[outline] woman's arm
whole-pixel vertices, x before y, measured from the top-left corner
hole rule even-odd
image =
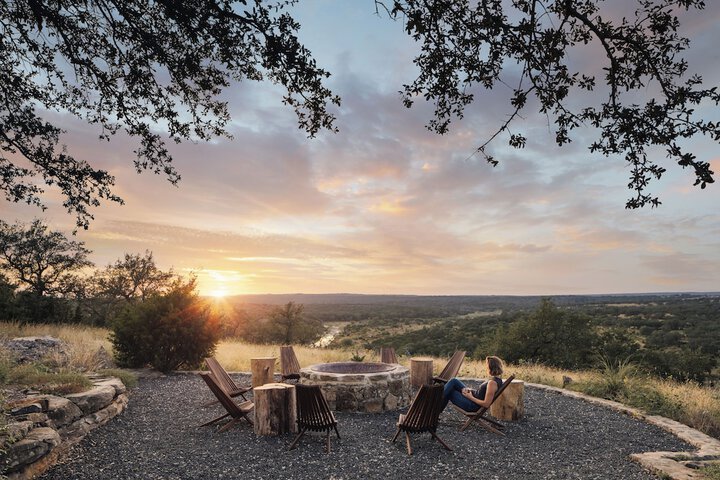
[[[497,390],[497,382],[493,379],[489,380],[487,385],[484,399],[478,399],[474,397],[470,389],[464,389],[462,393],[465,397],[469,399],[481,407],[488,408],[491,404],[493,400],[495,394]]]

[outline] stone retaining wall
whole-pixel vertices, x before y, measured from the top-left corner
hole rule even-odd
[[[11,420],[5,431],[0,434],[0,472],[4,473],[10,480],[23,480],[32,478],[42,473],[55,463],[60,456],[68,451],[71,446],[77,443],[90,431],[106,422],[123,411],[128,401],[126,387],[118,378],[97,377],[93,379],[93,388],[87,391],[62,397],[51,395],[41,395],[31,396],[14,403],[10,412]]]

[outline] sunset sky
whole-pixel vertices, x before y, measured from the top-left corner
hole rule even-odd
[[[494,168],[472,153],[510,113],[507,86],[480,95],[463,120],[452,123],[450,133],[441,137],[424,129],[433,106],[403,107],[398,91],[414,79],[413,55],[418,46],[403,32],[402,24],[376,17],[373,1],[304,0],[294,9],[301,24],[300,38],[312,51],[320,65],[334,74],[326,84],[343,99],[336,113],[339,133],[322,132],[312,140],[297,128],[294,112],[281,104],[279,88],[251,81],[233,86],[225,95],[231,106],[233,139],[172,147],[182,180],[178,188],[149,173],[137,175],[132,164],[134,140],[118,136],[110,144],[97,141],[98,129],[70,117],[53,116],[67,131],[64,141],[75,156],[108,169],[116,178],[116,190],[126,205],[104,205],[93,212],[96,218],[89,230],[76,234],[93,252],[91,259],[101,268],[124,254],[152,251],[160,267],[198,274],[202,294],[286,293],[491,294],[574,294],[720,290],[720,185],[716,183],[703,190],[692,186],[694,175],[666,162],[668,173],[650,188],[664,203],[657,209],[626,210],[628,171],[623,158],[606,158],[589,153],[586,146],[595,136],[591,129],[575,131],[572,145],[557,149],[545,118],[528,109],[512,129],[529,137],[524,150],[507,148],[507,137],[501,136],[488,149],[501,164]],[[705,11],[683,16],[684,30],[693,40],[687,56],[691,69],[703,74],[706,85],[720,85],[720,28],[720,1],[710,1]],[[71,232],[74,220],[51,194],[48,211],[0,201],[0,215],[7,221],[43,219],[55,229]],[[694,153],[720,173],[720,146],[700,140],[693,143]],[[589,65],[602,59],[590,48],[581,57]],[[703,107],[706,116],[720,121],[718,108]],[[664,162],[664,152],[657,149],[657,158]]]

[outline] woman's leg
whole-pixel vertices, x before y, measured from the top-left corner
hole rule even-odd
[[[462,389],[466,387],[463,382],[456,378],[453,378],[445,384],[444,388],[443,399],[443,410],[447,405],[448,401],[450,401],[454,394],[458,394],[462,398]]]
[[[467,398],[459,391],[453,391],[450,396],[449,401],[456,405],[462,409],[469,412],[473,412],[479,410],[479,405]]]

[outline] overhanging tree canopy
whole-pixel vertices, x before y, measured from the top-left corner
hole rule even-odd
[[[102,200],[123,201],[111,191],[115,180],[109,173],[69,154],[60,144],[61,129],[44,118],[48,110],[69,113],[101,127],[103,140],[122,130],[139,139],[135,168],[163,174],[174,184],[180,177],[156,125],[163,125],[171,142],[227,135],[228,108],[217,96],[233,80],[268,80],[286,87],[284,101],[296,111],[300,127],[312,136],[323,128],[335,129],[327,106],[340,101],[321,83],[327,75],[297,38],[298,24],[284,7],[297,1],[280,2],[212,0],[95,0],[89,1],[21,0],[0,3],[0,187],[8,200],[42,205],[40,181],[60,187],[67,210],[76,215],[79,226],[87,227],[92,215],[89,210]],[[446,133],[453,118],[462,116],[465,108],[476,99],[471,90],[478,86],[490,89],[504,80],[503,73],[512,63],[519,66],[509,118],[499,126],[498,133],[505,130],[535,96],[540,110],[555,127],[555,141],[561,146],[571,141],[571,131],[585,124],[598,128],[599,136],[589,149],[628,160],[631,171],[629,209],[660,203],[647,189],[649,182],[663,174],[666,168],[648,154],[650,148],[661,145],[678,165],[694,169],[695,184],[703,188],[714,180],[709,164],[686,150],[684,140],[703,135],[720,142],[720,126],[697,116],[694,107],[720,102],[716,88],[704,88],[700,77],[687,73],[687,64],[680,56],[690,43],[679,34],[678,10],[704,7],[703,0],[635,0],[635,17],[612,20],[599,0],[402,0],[374,3],[404,22],[405,30],[423,46],[414,61],[421,71],[415,81],[403,87],[403,101],[408,108],[420,96],[435,104],[435,115],[427,127],[439,133]],[[568,52],[597,41],[606,57],[605,75],[600,83],[592,73],[574,71],[568,63]],[[607,85],[608,95],[598,103],[577,106],[572,102],[581,92],[594,91],[599,83]],[[639,104],[633,94],[649,87],[658,89],[656,97]],[[512,146],[523,147],[528,139],[518,132],[509,136]],[[490,138],[477,149],[484,154]]]
[[[646,191],[649,181],[660,178],[666,169],[647,152],[653,146],[664,147],[668,157],[684,168],[694,169],[695,184],[703,188],[714,181],[709,162],[697,159],[684,145],[684,139],[705,135],[716,142],[720,141],[720,124],[699,117],[694,109],[701,104],[719,105],[720,97],[716,87],[704,88],[701,76],[689,74],[688,65],[681,55],[690,42],[679,34],[678,10],[705,7],[703,0],[634,0],[634,17],[613,19],[610,5],[599,0],[442,0],[398,0],[388,4],[378,1],[394,18],[405,18],[405,31],[423,46],[414,61],[421,71],[414,82],[404,86],[402,93],[405,105],[410,107],[418,96],[435,103],[435,113],[427,128],[442,134],[446,132],[452,119],[463,115],[465,108],[476,100],[471,90],[475,85],[490,89],[503,81],[503,73],[517,65],[519,69],[511,101],[511,113],[495,134],[477,149],[492,165],[498,162],[484,151],[490,140],[507,129],[525,107],[531,95],[536,98],[539,110],[554,126],[556,143],[561,146],[571,141],[571,130],[588,125],[599,129],[599,137],[589,148],[611,157],[625,156],[631,171],[628,187],[635,192],[625,205],[629,208],[659,205],[659,199]],[[607,95],[596,103],[574,106],[573,101],[583,91],[594,91],[600,82],[593,73],[573,70],[568,53],[594,42],[599,43],[604,56],[602,83],[607,86]],[[528,141],[524,135],[516,133],[509,136],[509,144],[520,149]],[[637,103],[648,91],[655,92],[653,98]]]
[[[40,205],[43,191],[37,180],[60,187],[66,208],[77,216],[78,225],[86,228],[93,217],[89,210],[103,199],[118,202],[123,201],[111,191],[115,179],[106,171],[94,168],[85,160],[75,158],[59,144],[61,128],[45,119],[46,111],[70,113],[102,128],[101,139],[107,139],[121,130],[139,139],[135,162],[138,171],[147,170],[166,175],[173,184],[181,179],[156,125],[164,125],[170,140],[207,139],[224,134],[229,117],[226,103],[218,99],[218,94],[234,80],[268,80],[286,87],[284,102],[294,108],[300,126],[312,136],[322,128],[332,128],[333,116],[326,110],[327,104],[340,102],[321,82],[328,74],[317,66],[309,51],[299,43],[295,34],[299,26],[283,9],[285,2],[274,3],[215,0],[174,1],[110,0],[72,1],[44,0],[13,0],[0,3],[0,187],[8,200]]]

